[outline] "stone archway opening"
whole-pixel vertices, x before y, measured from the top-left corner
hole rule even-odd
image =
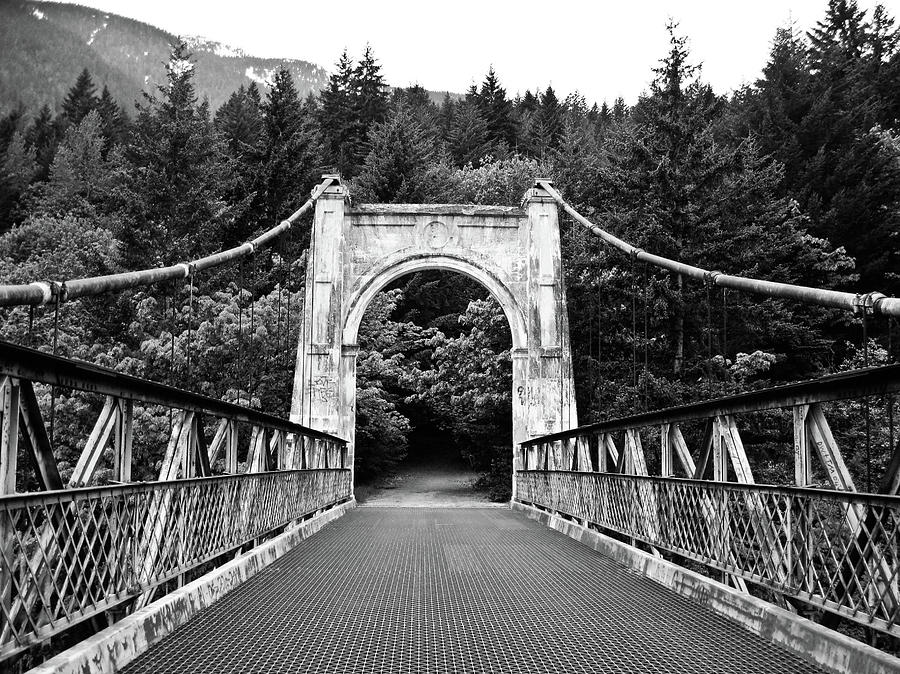
[[[364,312],[378,292],[403,275],[434,269],[463,273],[481,284],[496,298],[510,324],[512,347],[512,464],[516,469],[515,445],[527,439],[577,426],[565,293],[559,238],[558,212],[555,201],[539,186],[528,191],[520,207],[464,205],[353,204],[345,187],[337,180],[318,197],[312,231],[303,316],[298,348],[291,411],[292,420],[348,439],[351,464],[355,445],[357,338]]]
[[[509,321],[496,299],[482,284],[463,274],[436,268],[409,273],[384,285],[364,310],[356,338],[359,349],[356,360],[355,490],[359,501],[373,505],[446,507],[485,506],[508,497],[512,477],[509,450],[512,443],[512,339]]]

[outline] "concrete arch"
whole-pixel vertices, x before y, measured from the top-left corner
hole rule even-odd
[[[377,293],[398,277],[418,271],[434,269],[458,272],[482,284],[500,304],[509,323],[512,340],[512,428],[514,445],[532,437],[577,426],[573,378],[556,203],[542,187],[529,190],[521,207],[439,204],[352,204],[344,185],[335,181],[317,200],[312,236],[291,409],[291,420],[348,439],[348,458],[352,469],[355,442],[357,337],[364,313]],[[304,466],[319,467],[321,456],[306,457]],[[513,467],[522,466],[520,455],[514,452]]]
[[[464,275],[480,283],[497,300],[504,312],[510,327],[513,349],[524,349],[527,345],[527,328],[525,314],[512,292],[497,276],[480,264],[450,254],[430,254],[413,251],[404,251],[386,261],[356,288],[350,290],[347,314],[343,322],[343,345],[356,344],[359,327],[366,309],[377,294],[393,281],[406,275],[420,271],[433,270],[453,271]]]

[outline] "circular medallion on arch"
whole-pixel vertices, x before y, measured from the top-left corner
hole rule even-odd
[[[456,245],[458,241],[458,227],[454,224],[449,224],[436,220],[417,225],[417,229],[416,234],[419,244],[428,249],[437,250]]]

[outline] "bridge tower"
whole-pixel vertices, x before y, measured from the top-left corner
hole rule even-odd
[[[520,207],[457,205],[353,205],[346,187],[337,178],[317,201],[311,239],[304,304],[293,389],[291,420],[348,439],[350,467],[354,455],[357,333],[366,307],[380,290],[403,275],[433,268],[463,273],[485,286],[503,308],[512,333],[513,385],[513,443],[578,426],[556,202],[539,186],[527,191]],[[562,456],[549,456],[549,467],[571,468]],[[314,466],[317,460],[307,456],[307,465]]]

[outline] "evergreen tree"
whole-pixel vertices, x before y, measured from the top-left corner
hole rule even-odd
[[[613,139],[615,152],[605,188],[612,191],[605,199],[607,211],[614,201],[613,216],[625,238],[674,259],[688,260],[707,268],[791,281],[821,273],[810,285],[828,285],[840,281],[848,262],[840,255],[830,256],[826,243],[805,237],[806,221],[789,199],[776,198],[781,168],[762,158],[751,140],[732,148],[719,142],[716,131],[725,106],[697,76],[700,67],[690,63],[685,41],[670,23],[670,50],[657,69],[649,95],[642,97],[630,115],[631,123],[620,128]],[[711,377],[698,328],[703,325],[701,289],[686,284],[681,276],[665,276],[654,284],[657,307],[672,318],[664,328],[656,354],[669,362],[670,371],[678,377]],[[787,333],[768,325],[756,325],[757,337],[767,333],[775,350],[793,351],[799,344],[814,345],[817,336],[800,331]],[[793,366],[815,368],[813,362]]]
[[[92,110],[96,108],[98,101],[96,94],[96,88],[86,67],[78,77],[75,84],[69,91],[62,105],[62,114],[67,124],[78,124]]]
[[[45,104],[41,109],[28,130],[26,140],[29,146],[34,149],[36,158],[39,167],[36,180],[45,180],[49,173],[50,164],[52,163],[58,141],[57,127],[54,123],[53,116],[49,106]]]
[[[178,42],[173,48],[166,69],[166,82],[158,87],[156,94],[145,93],[145,101],[139,108],[127,154],[131,165],[128,188],[131,222],[123,222],[119,234],[125,243],[128,266],[134,268],[171,263],[218,249],[221,245],[223,226],[235,217],[237,205],[228,206],[224,198],[231,168],[224,145],[214,128],[206,105],[198,104],[193,81],[194,64],[184,42]]]
[[[362,200],[383,203],[419,203],[425,200],[432,186],[428,170],[435,157],[434,144],[406,106],[400,105],[392,117],[385,122],[375,125],[370,135],[370,151],[354,186]]]
[[[305,193],[317,178],[316,172],[321,162],[321,149],[318,131],[312,114],[305,114],[290,72],[285,68],[279,68],[275,74],[271,88],[263,105],[265,137],[264,164],[264,185],[266,221],[271,225],[291,214],[305,199]]]
[[[260,186],[265,152],[264,125],[258,89],[253,82],[249,87],[239,87],[220,108],[215,114],[215,125],[224,142],[233,166],[225,192],[229,203],[242,205],[233,221],[226,223],[223,228],[223,245],[235,245],[243,241],[258,227],[265,205]]]
[[[106,141],[104,151],[104,157],[110,147],[124,143],[126,139],[128,124],[124,113],[112,96],[107,86],[104,86],[97,102],[96,109],[100,115],[102,133]]]
[[[381,72],[381,66],[377,61],[370,45],[367,45],[361,59],[353,72],[352,83],[354,120],[353,163],[358,164],[365,158],[368,152],[369,131],[377,124],[384,122],[388,111],[387,87]]]
[[[518,108],[520,115],[524,113],[536,113],[540,106],[539,98],[529,90],[526,90],[518,106]]]
[[[542,130],[546,135],[546,143],[549,148],[557,148],[563,131],[563,110],[554,91],[550,85],[542,94],[540,102],[540,118]]]
[[[516,123],[513,114],[512,102],[507,98],[506,91],[501,85],[498,77],[494,69],[490,67],[485,79],[474,98],[488,127],[488,138],[498,149],[498,154],[504,154],[503,150],[498,148],[503,147],[507,150],[516,146],[517,136]]]
[[[357,139],[354,118],[354,74],[353,63],[345,49],[337,64],[335,72],[330,76],[328,86],[320,95],[319,123],[325,142],[325,157],[343,175],[350,175],[357,152],[355,145]]]
[[[900,242],[893,234],[900,225],[900,195],[896,192],[900,180],[894,131],[888,127],[896,123],[897,102],[883,79],[897,55],[892,19],[879,7],[870,24],[853,0],[831,0],[824,19],[808,35],[808,44],[790,27],[778,30],[763,77],[752,89],[740,93],[733,101],[738,136],[751,132],[760,139],[761,147],[785,164],[785,173],[781,194],[793,196],[812,218],[813,232],[845,247],[859,261],[860,287],[897,293],[900,283],[893,270],[900,262]],[[889,128],[878,127],[880,121]]]
[[[463,101],[455,106],[455,112],[447,139],[447,147],[453,162],[460,167],[468,165],[478,166],[491,152],[491,145],[487,123],[482,116],[477,105],[467,101]]]
[[[78,125],[69,127],[56,153],[49,172],[49,179],[41,188],[34,211],[55,216],[69,215],[83,217],[92,217],[110,210],[114,201],[114,194],[122,177],[122,166],[121,155],[115,151],[106,155],[106,140],[103,133],[103,122],[98,111],[93,109]]]
[[[214,118],[216,127],[222,135],[232,157],[240,158],[260,152],[260,145],[263,135],[263,119],[257,90],[253,82],[251,86],[257,91],[255,99],[242,84],[217,111]]]
[[[39,169],[34,148],[27,145],[24,132],[16,131],[12,135],[10,140],[0,155],[0,233],[10,229],[18,218],[16,213],[20,198],[36,175]]]

